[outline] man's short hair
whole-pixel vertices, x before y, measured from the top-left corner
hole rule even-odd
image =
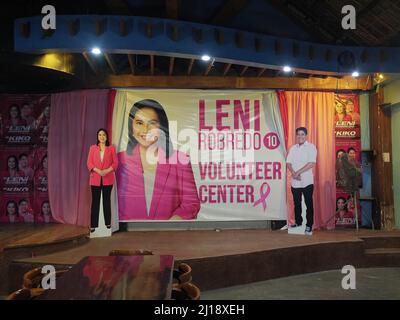
[[[296,133],[297,135],[299,131],[303,131],[305,134],[306,136],[308,133],[307,128],[303,127],[299,127],[296,129]]]

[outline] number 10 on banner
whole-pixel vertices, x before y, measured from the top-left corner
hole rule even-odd
[[[277,134],[273,132],[269,132],[271,133],[266,134],[263,141],[266,148],[272,150],[273,150],[279,147],[280,143],[280,142],[279,138]]]

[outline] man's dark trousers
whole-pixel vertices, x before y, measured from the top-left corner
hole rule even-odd
[[[301,226],[303,221],[302,216],[302,195],[304,195],[306,207],[307,208],[306,213],[307,223],[306,225],[312,229],[314,217],[313,202],[313,193],[314,185],[312,184],[306,187],[302,188],[291,188],[292,193],[294,202],[295,216],[295,220],[297,225]]]

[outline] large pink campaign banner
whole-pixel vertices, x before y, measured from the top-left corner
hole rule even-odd
[[[116,95],[112,123],[112,141],[118,153],[119,167],[117,171],[117,187],[118,209],[120,221],[185,220],[286,220],[286,180],[284,134],[276,93],[271,91],[157,90],[119,90]]]

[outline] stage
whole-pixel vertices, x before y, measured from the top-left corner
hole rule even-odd
[[[315,231],[313,236],[288,235],[286,231],[256,230],[149,231],[117,232],[110,238],[88,239],[88,228],[64,225],[30,226],[22,225],[1,225],[0,247],[2,276],[2,293],[11,291],[19,287],[23,273],[31,268],[51,263],[60,269],[74,264],[86,256],[98,256],[107,255],[112,249],[141,249],[152,250],[154,254],[174,255],[176,264],[182,261],[189,263],[193,269],[193,281],[203,290],[208,290],[293,275],[328,270],[339,269],[348,264],[358,267],[387,267],[400,266],[400,231],[384,232],[386,231],[360,230]]]

